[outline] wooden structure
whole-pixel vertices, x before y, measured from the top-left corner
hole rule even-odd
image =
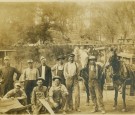
[[[8,56],[12,53],[17,51],[15,50],[0,50],[0,65],[3,65],[4,57],[7,56]]]
[[[118,55],[121,59],[122,57],[122,59],[125,63],[130,65],[135,64],[135,54],[123,53],[119,53]]]
[[[128,44],[133,43],[133,40],[129,38],[123,39],[124,38],[120,38],[119,40],[118,38],[118,43],[123,44]]]

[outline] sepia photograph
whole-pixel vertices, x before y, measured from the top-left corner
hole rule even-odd
[[[42,114],[53,115],[58,114],[62,115],[71,114],[78,114],[83,115],[88,114],[92,115],[93,114],[109,114],[113,115],[122,114],[135,114],[135,1],[131,0],[63,0],[0,0],[0,114],[25,115],[38,115]]]

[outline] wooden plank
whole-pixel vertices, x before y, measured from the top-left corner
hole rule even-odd
[[[55,114],[48,102],[44,99],[39,99],[39,100],[48,111],[51,115],[55,115]]]

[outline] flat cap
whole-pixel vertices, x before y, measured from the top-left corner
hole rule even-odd
[[[7,55],[6,57],[5,55],[4,60],[10,60],[10,59]]]
[[[89,56],[89,60],[95,60],[97,58],[94,56]]]
[[[43,56],[40,57],[40,62],[41,60],[45,60],[47,59]]]
[[[34,60],[30,59],[26,62],[29,63],[33,63],[33,61]]]

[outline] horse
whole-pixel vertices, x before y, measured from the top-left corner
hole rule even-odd
[[[106,68],[110,66],[111,68],[112,66],[112,74],[111,76],[114,88],[115,93],[114,98],[114,102],[113,109],[115,110],[117,108],[117,104],[118,92],[120,88],[122,89],[122,93],[123,105],[122,111],[125,112],[126,110],[126,85],[131,85],[133,88],[135,78],[133,77],[135,76],[133,71],[132,71],[131,67],[126,64],[121,60],[120,59],[114,51],[111,57],[110,55],[110,57],[108,61],[108,66],[107,64]]]
[[[82,77],[83,78],[86,91],[87,99],[86,98],[86,103],[89,107],[89,103],[90,97],[89,99],[90,95],[89,86],[89,82],[88,78],[89,80],[88,72],[88,68],[86,67],[80,70],[80,77]]]

